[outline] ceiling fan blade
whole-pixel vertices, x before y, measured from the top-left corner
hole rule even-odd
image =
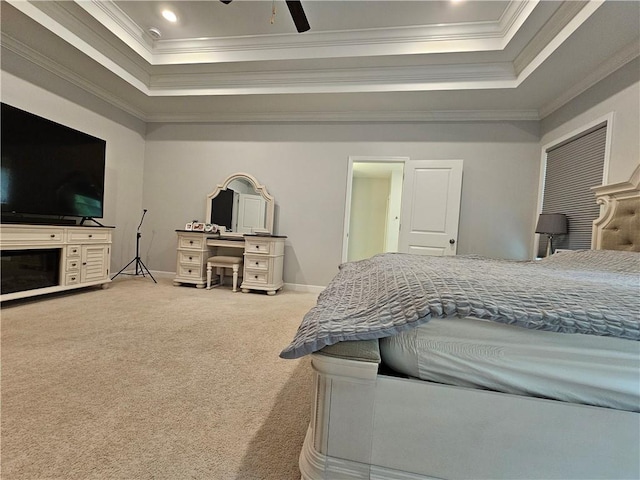
[[[300,0],[285,0],[297,30],[300,33],[310,30],[310,26],[304,11]]]
[[[310,30],[310,26],[304,11],[300,0],[285,0],[294,23],[298,32],[301,33]],[[233,0],[219,0],[225,4],[230,4]]]

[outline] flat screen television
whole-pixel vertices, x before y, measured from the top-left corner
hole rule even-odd
[[[103,218],[106,141],[6,104],[2,103],[0,120],[1,126],[0,199],[3,222],[31,222],[35,218],[54,221],[68,217]]]

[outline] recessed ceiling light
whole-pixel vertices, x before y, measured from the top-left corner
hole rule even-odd
[[[173,23],[174,23],[177,21],[177,17],[175,13],[173,11],[169,10],[163,10],[162,12],[162,16],[167,20]]]

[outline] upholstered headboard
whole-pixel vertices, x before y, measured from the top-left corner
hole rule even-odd
[[[600,186],[592,188],[596,196],[597,203],[601,205],[601,216],[593,222],[592,249],[640,251],[640,164],[635,170],[628,182]]]

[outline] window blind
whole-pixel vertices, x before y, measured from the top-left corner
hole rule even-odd
[[[543,198],[542,213],[561,213],[566,215],[568,220],[568,234],[554,237],[553,247],[564,249],[591,249],[592,223],[599,215],[600,209],[590,188],[602,184],[606,138],[606,123],[585,132],[581,135],[547,150],[546,168]],[[541,235],[538,254],[543,256],[547,246],[547,235]]]

